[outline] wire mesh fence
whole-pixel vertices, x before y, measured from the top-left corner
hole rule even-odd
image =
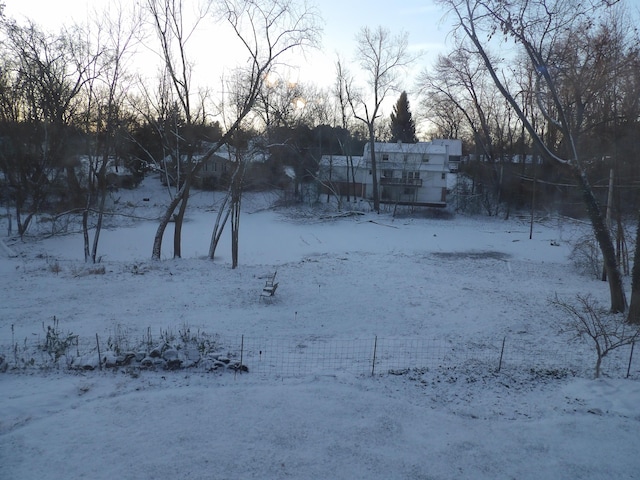
[[[303,338],[259,337],[244,335],[222,336],[184,330],[165,330],[153,336],[150,330],[143,334],[134,335],[116,331],[112,335],[83,337],[60,332],[54,326],[40,334],[20,340],[0,338],[0,369],[64,368],[88,370],[100,368],[196,369],[200,371],[229,370],[244,372],[265,377],[282,378],[336,374],[369,375],[394,373],[416,369],[454,368],[472,363],[492,371],[511,370],[563,370],[592,376],[596,358],[595,350],[584,344],[570,344],[561,349],[553,342],[546,346],[507,337],[481,342],[476,339],[433,339],[417,337],[367,337],[359,338],[307,337]],[[640,362],[633,354],[634,345],[627,345],[610,353],[604,361],[603,370],[607,376],[640,378]]]

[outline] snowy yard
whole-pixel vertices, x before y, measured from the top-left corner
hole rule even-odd
[[[217,206],[213,193],[195,195],[183,229],[183,260],[171,260],[172,228],[167,229],[163,262],[149,261],[156,222],[121,218],[102,234],[99,250],[105,273],[92,273],[84,263],[81,233],[24,241],[2,238],[8,249],[0,250],[0,351],[11,368],[0,376],[0,478],[5,479],[393,479],[631,479],[640,477],[640,360],[636,354],[627,379],[628,348],[603,361],[604,377],[593,381],[593,346],[576,340],[564,326],[564,314],[548,303],[556,295],[569,301],[589,292],[606,306],[607,285],[576,272],[568,258],[572,245],[589,227],[561,218],[535,224],[531,240],[526,219],[394,217],[385,213],[326,219],[303,209],[263,208],[272,201],[265,193],[246,196],[240,234],[240,267],[232,271],[228,231],[213,263],[205,258]],[[142,337],[187,331],[213,335],[233,360],[241,353],[248,372],[196,367],[177,370],[123,368],[68,372],[64,358],[59,369],[26,368],[15,356],[15,347],[41,343],[55,316],[61,331],[76,334],[91,353],[97,336],[136,344]],[[149,178],[139,190],[118,192],[119,208],[140,217],[155,218],[167,197]],[[259,299],[266,277],[276,271],[279,287],[270,302]],[[47,354],[34,353],[36,366]]]

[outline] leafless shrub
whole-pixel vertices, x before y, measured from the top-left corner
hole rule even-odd
[[[99,265],[97,266],[92,266],[85,268],[78,269],[74,269],[72,273],[74,277],[82,277],[92,275],[102,275],[106,274],[106,269],[104,265]]]
[[[602,277],[603,265],[600,250],[595,237],[591,232],[579,238],[574,243],[569,257],[575,267],[580,273],[597,278]]]
[[[48,265],[48,267],[49,271],[56,274],[57,276],[62,270],[62,266],[61,268],[60,264],[56,261]]]
[[[602,361],[607,354],[620,347],[634,343],[640,337],[640,327],[627,324],[624,315],[611,313],[601,306],[589,295],[583,296],[577,295],[577,305],[560,299],[556,296],[551,303],[570,315],[566,325],[580,338],[591,339],[595,348],[597,357],[595,368],[595,377],[599,379]]]
[[[60,357],[65,356],[71,347],[74,346],[78,347],[78,336],[70,332],[64,333],[59,326],[59,321],[54,315],[52,325],[45,326],[43,322],[43,329],[46,333],[45,342],[41,345],[41,349],[50,355],[56,363]]]

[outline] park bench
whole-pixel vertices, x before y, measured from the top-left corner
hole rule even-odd
[[[272,274],[266,278],[265,284],[259,298],[270,298],[274,296],[278,286],[278,284],[275,280],[277,271]]]

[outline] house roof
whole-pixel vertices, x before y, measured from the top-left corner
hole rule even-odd
[[[320,162],[320,166],[346,167],[351,166],[349,159],[350,157],[354,167],[358,168],[359,166],[364,165],[363,156],[351,156],[351,157],[339,155],[322,155]]]
[[[235,148],[225,144],[220,146],[213,155],[207,161],[217,161],[236,162]],[[248,162],[264,162],[268,159],[268,155],[264,151],[257,149],[250,149],[247,151],[242,153],[244,160]],[[207,151],[215,145],[214,143],[206,143],[201,150],[201,152],[193,154],[192,158],[194,162],[200,162],[205,156]],[[170,154],[163,160],[169,164],[173,164],[173,159]],[[184,160],[188,159],[187,155],[182,155],[180,159]]]
[[[396,153],[419,154],[446,154],[447,150],[446,146],[441,144],[435,144],[431,142],[420,142],[412,144],[399,142],[397,143],[375,142],[375,149],[377,153]],[[364,156],[366,157],[370,156],[370,144],[366,143],[364,149]]]

